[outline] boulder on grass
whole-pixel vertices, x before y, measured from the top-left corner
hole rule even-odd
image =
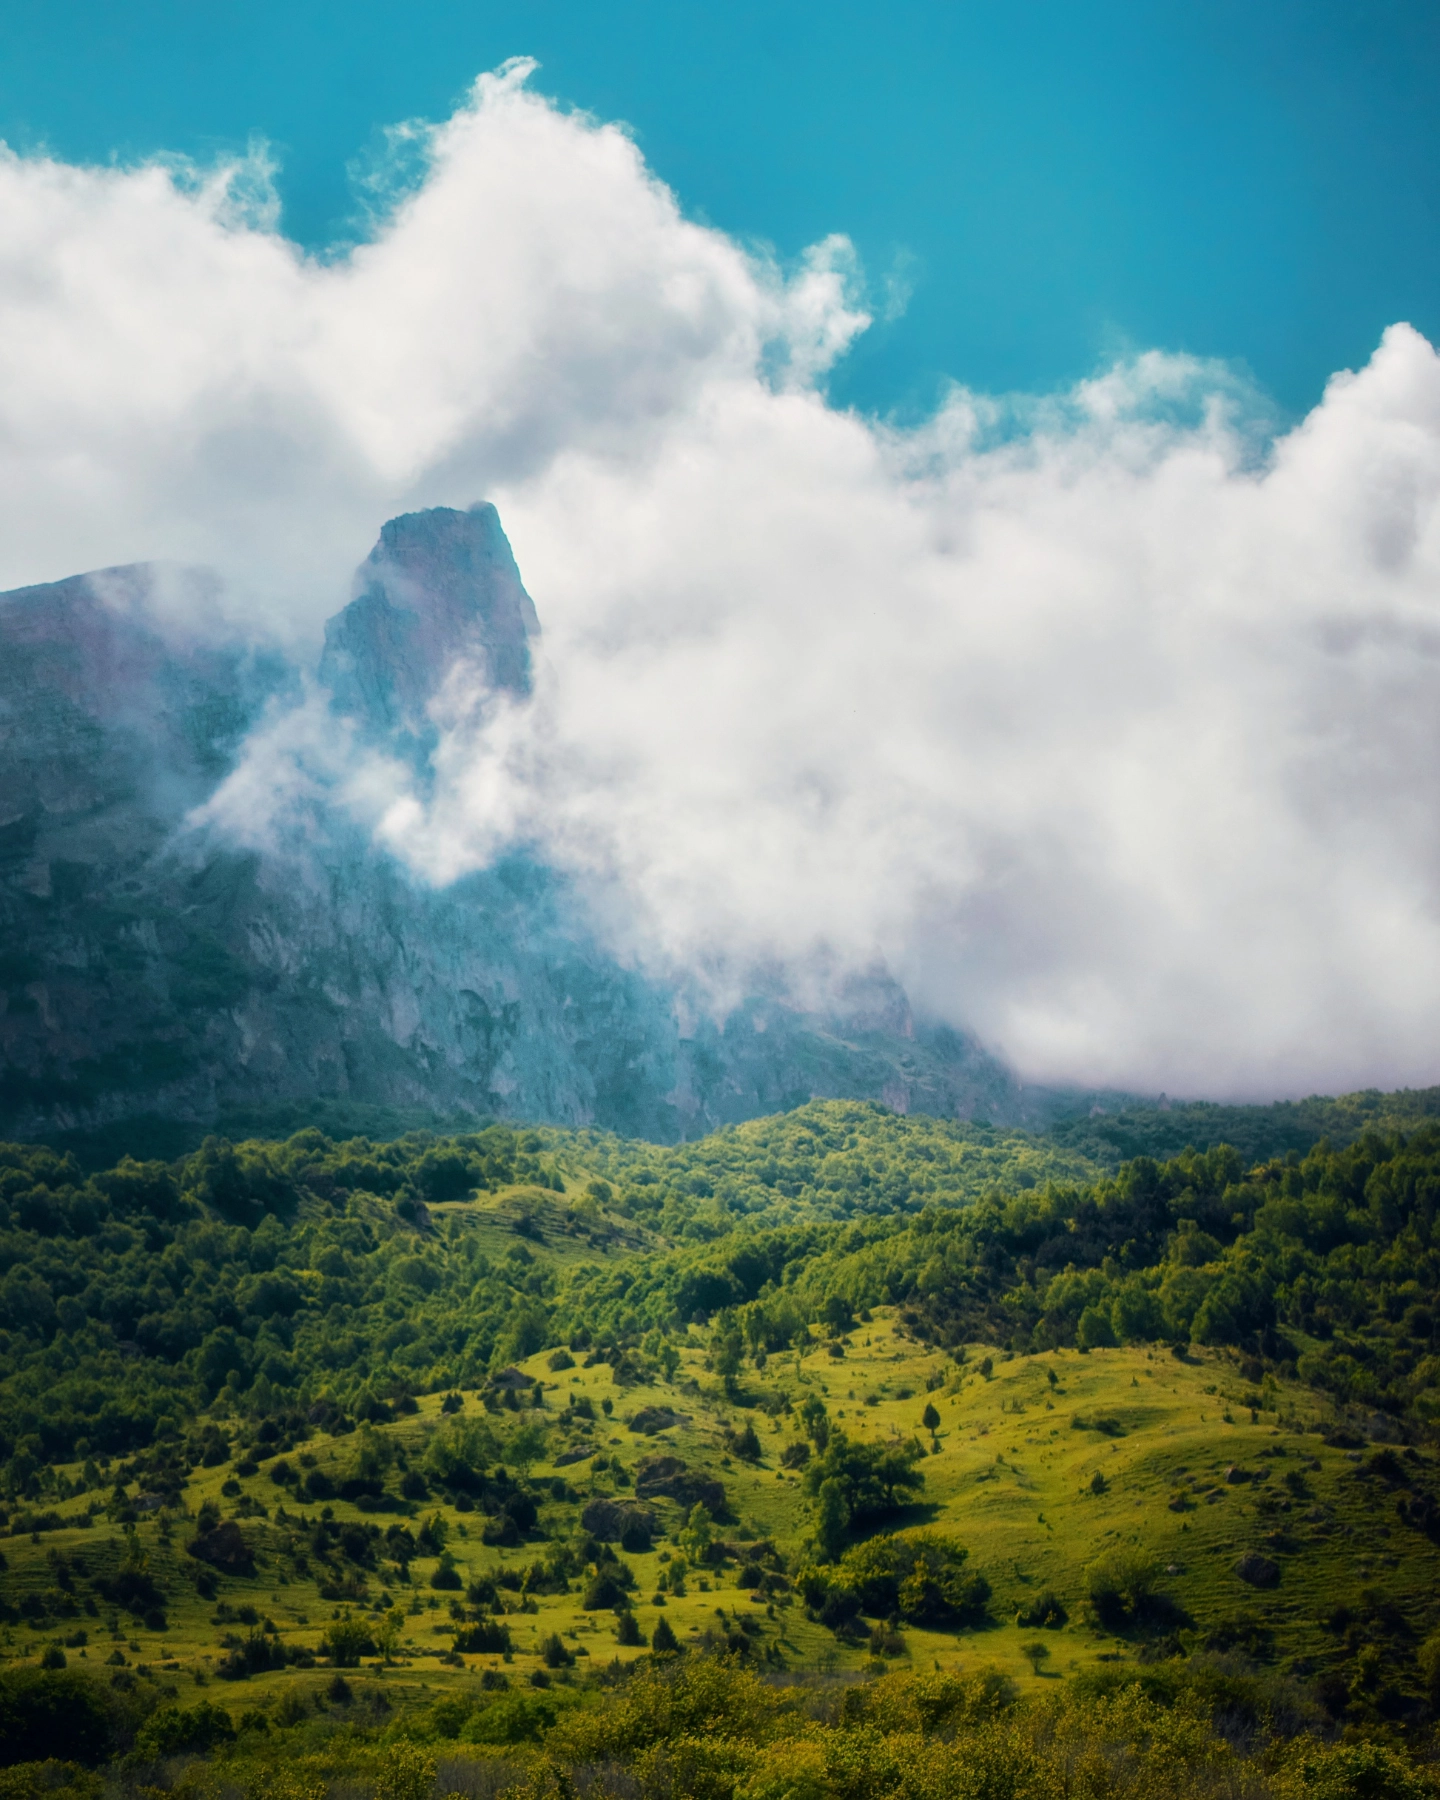
[[[1241,1579],[1255,1587],[1268,1588],[1276,1585],[1280,1577],[1280,1566],[1271,1559],[1252,1549],[1244,1553],[1234,1564],[1234,1572]]]
[[[207,1563],[223,1573],[235,1576],[249,1576],[255,1573],[254,1555],[238,1525],[232,1521],[224,1521],[209,1531],[199,1535],[188,1544],[187,1551],[190,1556]]]

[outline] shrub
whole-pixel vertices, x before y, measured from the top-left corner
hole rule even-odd
[[[483,1744],[504,1745],[538,1742],[555,1721],[558,1709],[555,1699],[544,1691],[527,1693],[511,1691],[499,1695],[474,1714],[462,1734],[466,1741]]]
[[[447,1551],[442,1551],[440,1558],[439,1565],[430,1578],[430,1585],[432,1589],[444,1591],[458,1591],[465,1585],[456,1567],[453,1555]]]
[[[1068,1621],[1068,1611],[1053,1591],[1047,1589],[1033,1601],[1019,1609],[1016,1615],[1016,1624],[1024,1629],[1044,1628],[1061,1630]]]
[[[463,1627],[457,1632],[453,1646],[455,1651],[468,1654],[502,1654],[511,1650],[511,1638],[508,1626],[492,1619],[486,1619]]]
[[[369,1624],[362,1618],[352,1615],[330,1622],[321,1638],[321,1650],[336,1667],[354,1667],[359,1665],[362,1656],[376,1654],[376,1648]]]
[[[0,1671],[0,1765],[62,1758],[91,1765],[102,1761],[111,1749],[114,1715],[101,1690],[77,1671],[45,1671],[21,1667]]]
[[[587,1587],[582,1602],[582,1609],[588,1611],[604,1610],[624,1606],[626,1602],[626,1589],[612,1565],[602,1565]]]
[[[832,1594],[853,1594],[861,1609],[872,1616],[901,1618],[933,1624],[955,1621],[973,1621],[983,1617],[992,1590],[984,1576],[965,1571],[969,1551],[955,1538],[938,1533],[918,1532],[876,1537],[847,1551],[827,1585]]]
[[[173,1705],[159,1708],[143,1725],[135,1740],[135,1756],[147,1761],[155,1761],[190,1749],[203,1753],[234,1740],[236,1733],[228,1711],[203,1701],[188,1710]]]
[[[251,1630],[245,1639],[234,1646],[216,1666],[215,1673],[219,1678],[227,1680],[243,1680],[255,1674],[284,1667],[287,1659],[285,1649],[279,1639],[262,1630]]]
[[[1115,1631],[1138,1625],[1171,1626],[1191,1623],[1187,1614],[1157,1588],[1159,1569],[1154,1560],[1142,1551],[1116,1549],[1093,1562],[1088,1572],[1089,1600],[1098,1624]]]
[[[1395,1751],[1376,1744],[1351,1744],[1322,1746],[1311,1741],[1300,1744],[1283,1770],[1281,1791],[1288,1800],[1363,1800],[1430,1800],[1434,1788]]]
[[[419,1746],[407,1741],[391,1745],[382,1757],[375,1787],[375,1800],[428,1800],[435,1778],[436,1769],[435,1758]]]
[[[747,1422],[742,1430],[738,1432],[731,1431],[726,1434],[725,1442],[728,1449],[743,1460],[754,1463],[760,1461],[762,1456],[762,1446],[752,1424]]]

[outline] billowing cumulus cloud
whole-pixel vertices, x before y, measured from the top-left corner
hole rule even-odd
[[[263,169],[91,171],[13,157],[0,166],[0,576],[8,585],[142,556],[208,562],[222,573],[225,620],[312,637],[387,513],[488,495],[499,505],[545,627],[535,701],[478,708],[461,670],[437,706],[445,732],[435,793],[409,797],[397,770],[331,772],[386,843],[441,881],[522,840],[575,871],[628,954],[708,970],[717,995],[778,960],[803,980],[884,960],[926,1010],[970,1025],[1033,1077],[1254,1095],[1440,1078],[1440,360],[1401,325],[1296,428],[1267,437],[1254,399],[1223,369],[1154,353],[1053,398],[998,403],[958,391],[923,428],[901,431],[832,408],[822,377],[866,322],[847,245],[835,238],[786,274],[683,216],[622,132],[552,108],[525,88],[523,67],[484,79],[461,114],[421,136],[428,173],[352,254],[312,263],[274,234]],[[305,718],[277,727],[236,786],[251,820],[304,762]]]

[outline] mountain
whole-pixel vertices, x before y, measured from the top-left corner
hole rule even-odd
[[[961,1033],[917,1025],[906,995],[882,973],[852,984],[825,1015],[805,1011],[777,984],[715,1021],[683,982],[666,985],[622,964],[601,944],[569,882],[532,858],[517,855],[445,887],[430,887],[383,850],[323,784],[311,785],[286,824],[254,745],[307,719],[312,735],[386,757],[424,784],[438,740],[431,709],[457,668],[481,692],[526,700],[539,622],[493,506],[419,512],[389,521],[356,577],[354,598],[329,624],[316,670],[195,627],[214,579],[201,571],[138,564],[0,595],[0,1132],[16,1139],[79,1132],[145,1116],[191,1128],[324,1106],[596,1124],[666,1142],[818,1097],[881,1099],[894,1108],[1020,1123],[1047,1104]],[[225,828],[238,792],[276,817],[245,833]]]

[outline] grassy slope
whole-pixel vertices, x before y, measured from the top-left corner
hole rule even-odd
[[[1260,1616],[1276,1632],[1278,1664],[1325,1665],[1338,1646],[1319,1621],[1337,1602],[1370,1587],[1399,1600],[1416,1642],[1440,1624],[1440,1550],[1377,1507],[1374,1483],[1357,1479],[1353,1457],[1298,1432],[1320,1405],[1309,1389],[1268,1389],[1259,1422],[1252,1423],[1231,1364],[1206,1353],[1182,1364],[1157,1350],[1062,1352],[997,1361],[989,1381],[909,1339],[884,1312],[856,1330],[842,1362],[820,1350],[772,1359],[763,1386],[792,1394],[819,1391],[844,1429],[867,1438],[915,1432],[926,1397],[940,1403],[939,1453],[925,1458],[925,1502],[905,1520],[957,1532],[995,1588],[992,1627],[955,1635],[906,1630],[912,1666],[998,1665],[1024,1684],[1034,1680],[1020,1647],[1040,1636],[1051,1646],[1051,1677],[1136,1653],[1082,1620],[1083,1570],[1104,1547],[1140,1545],[1174,1570],[1164,1584],[1204,1630],[1240,1609]],[[798,1477],[778,1467],[778,1450],[796,1434],[792,1420],[748,1412],[765,1446],[762,1465],[752,1469],[727,1458],[720,1434],[743,1414],[715,1391],[695,1333],[674,1384],[617,1389],[607,1365],[550,1375],[539,1356],[528,1367],[547,1381],[551,1418],[570,1391],[615,1401],[614,1419],[597,1421],[596,1440],[628,1465],[663,1447],[725,1480],[739,1528],[774,1540],[795,1566],[809,1525]],[[136,1531],[169,1598],[167,1633],[137,1631],[123,1616],[112,1634],[102,1616],[71,1621],[89,1632],[85,1661],[102,1665],[113,1649],[181,1684],[182,1701],[223,1652],[214,1606],[194,1595],[186,1520],[141,1522]],[[262,1471],[242,1484],[273,1516],[244,1524],[261,1558],[254,1579],[222,1579],[220,1596],[232,1609],[250,1603],[290,1640],[312,1644],[338,1609],[287,1568],[278,1553],[287,1530],[274,1516],[284,1497]],[[863,1652],[841,1648],[795,1604],[773,1613],[734,1585],[735,1565],[697,1579],[665,1611],[682,1643],[717,1625],[716,1613],[757,1612],[791,1665],[860,1664]],[[393,1698],[427,1699],[469,1676],[426,1654],[448,1646],[446,1596],[427,1587],[434,1560],[413,1564],[413,1588],[391,1581],[384,1589],[411,1612],[402,1662],[382,1677]],[[613,1614],[584,1614],[575,1593],[538,1598],[539,1612],[509,1617],[517,1648],[511,1674],[534,1668],[538,1640],[557,1629],[597,1663],[643,1653],[615,1647]],[[121,1532],[101,1521],[92,1527],[6,1541],[10,1598],[51,1584],[47,1551],[79,1551],[94,1573],[120,1558]],[[530,1562],[544,1546],[499,1551],[479,1544],[481,1516],[444,1509],[458,1563],[470,1576]],[[212,1684],[206,1695],[235,1711],[266,1705],[287,1687],[322,1688],[330,1677],[318,1669]],[[1313,1495],[1262,1517],[1255,1487],[1225,1485],[1223,1471],[1235,1461],[1257,1470],[1271,1461],[1277,1502],[1282,1472],[1301,1468]],[[1022,1630],[1012,1622],[1016,1607],[1048,1586],[1068,1603],[1072,1623],[1060,1633]],[[1275,1592],[1259,1595],[1232,1572],[1237,1555],[1254,1547],[1274,1556],[1284,1571]],[[647,1637],[657,1617],[658,1552],[625,1558],[638,1576],[637,1614]],[[631,1434],[622,1422],[656,1401],[692,1415],[658,1440]],[[188,1511],[215,1499],[232,1469],[196,1470],[185,1493]],[[355,1442],[316,1434],[304,1448],[324,1467],[346,1468]],[[439,1423],[439,1397],[430,1396],[417,1416],[381,1429],[418,1442]],[[5,1630],[5,1655],[35,1657],[51,1638],[19,1626]],[[608,1477],[542,1463],[533,1473],[563,1472],[583,1495],[615,1491]],[[1179,1513],[1168,1507],[1184,1472],[1213,1492]],[[578,1523],[579,1504],[548,1505],[541,1524],[562,1535]],[[1117,1420],[1125,1435],[1111,1438],[1072,1423],[1100,1416]],[[664,1525],[678,1527],[678,1508],[659,1502]],[[939,1372],[946,1386],[927,1396],[926,1378]],[[335,1501],[338,1519],[368,1516]],[[1103,1496],[1089,1491],[1097,1470],[1108,1482]],[[471,1671],[499,1658],[466,1658]]]

